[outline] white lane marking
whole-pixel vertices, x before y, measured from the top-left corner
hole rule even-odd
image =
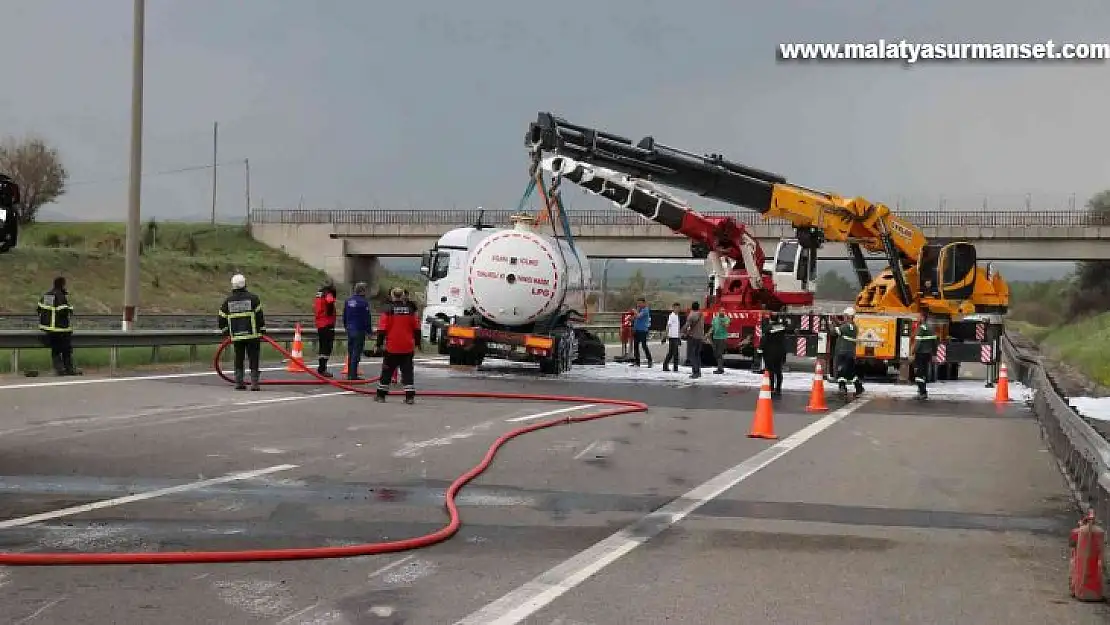
[[[44,388],[96,384],[151,381],[212,376],[216,375],[214,371],[171,374],[160,374],[141,376],[131,376],[107,378],[93,378],[74,380],[66,380],[31,383],[0,384],[0,390],[10,390]],[[284,371],[285,367],[267,367],[260,370],[264,372]]]
[[[601,440],[596,440],[592,442],[577,454],[573,458],[577,460],[582,457],[596,446]]]
[[[392,453],[393,457],[400,457],[410,458],[418,456],[423,449],[430,447],[446,446],[456,441],[472,437],[477,434],[487,430],[496,422],[492,421],[486,421],[445,436],[414,442],[407,442],[399,449]],[[567,407],[505,419],[506,422],[522,422],[593,407],[595,404],[584,404],[575,406]]]
[[[489,429],[494,423],[494,421],[486,421],[445,436],[421,441],[404,443],[404,446],[393,453],[393,457],[402,458],[410,458],[418,456],[422,450],[428,447],[446,446],[457,440],[469,438],[481,432]]]
[[[230,474],[224,476],[136,494],[62,509],[8,520],[0,521],[0,529],[5,529],[32,524],[38,522],[126,504],[178,493],[201,489],[206,487],[235,481],[249,479],[295,468],[299,465],[283,464],[266,468]]]
[[[372,572],[368,575],[368,579],[372,579],[388,572],[414,559],[417,555],[413,554],[397,560],[378,569]]]
[[[590,577],[684,518],[706,503],[719,496],[866,404],[870,397],[854,402],[831,413],[698,486],[679,498],[558,565],[459,621],[453,625],[515,625],[537,612]]]
[[[585,404],[557,409],[506,419],[505,422],[522,422],[574,411],[595,407],[595,404]]]
[[[68,598],[68,596],[62,596],[46,603],[30,615],[14,623],[14,625],[24,625],[36,619],[48,610]]]
[[[339,391],[267,398],[262,399],[160,408],[121,415],[106,415],[55,420],[39,423],[35,423],[0,431],[0,437],[53,428],[85,426],[101,426],[124,422],[123,427],[131,427],[125,422],[178,413],[199,413],[212,410],[230,409],[216,414],[197,414],[143,422],[138,425],[163,425],[200,418],[210,418],[251,411],[250,407],[283,402],[308,400],[353,394],[347,391]]]
[[[198,372],[171,374],[158,374],[139,376],[132,376],[105,378],[94,378],[50,381],[46,382],[6,384],[0,383],[0,391],[9,390],[29,389],[98,384],[133,382],[153,381],[203,377],[217,375],[212,370],[203,372]],[[413,363],[420,363],[425,364],[442,362],[443,358],[415,359]],[[283,371],[287,368],[283,366],[261,368],[261,372],[272,372]],[[372,361],[362,361],[367,364]]]

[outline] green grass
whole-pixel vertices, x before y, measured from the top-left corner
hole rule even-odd
[[[1038,344],[1043,352],[1052,359],[1070,364],[1093,381],[1105,386],[1110,386],[1110,313],[1103,313],[1072,324],[1056,327],[1044,327],[1021,321],[1007,321],[1007,325]]]
[[[1104,313],[1047,332],[1039,342],[1043,350],[1053,358],[1066,362],[1074,366],[1094,381],[1105,386],[1110,386],[1110,313]]]
[[[268,312],[311,314],[311,298],[324,279],[325,273],[251,239],[243,226],[182,223],[161,223],[154,229],[144,225],[139,313],[214,313],[230,287],[229,280],[236,272],[246,275],[249,288],[261,296]],[[0,256],[0,313],[33,313],[39,296],[51,287],[54,276],[65,275],[76,314],[116,314],[122,312],[124,271],[125,227],[120,223],[41,223],[21,229],[19,248]],[[417,286],[413,281],[389,276],[387,281],[412,289]]]
[[[124,370],[165,369],[178,369],[191,364],[201,369],[210,368],[217,346],[197,346],[194,351],[185,346],[162,347],[157,349],[149,348],[118,348],[117,367]],[[75,366],[87,373],[106,373],[110,364],[110,350],[106,348],[82,348],[74,350]],[[49,349],[19,350],[18,359],[18,374],[36,371],[44,375],[53,375]],[[346,342],[338,338],[333,348],[331,367],[341,367],[346,354]],[[283,356],[269,344],[263,344],[261,354],[263,363],[279,363]],[[8,356],[9,352],[0,350],[4,357],[0,361],[0,374],[12,374],[12,360]],[[316,362],[315,344],[306,341],[304,352],[305,362],[312,364]],[[221,363],[225,371],[231,372],[233,350],[229,347],[222,356]]]

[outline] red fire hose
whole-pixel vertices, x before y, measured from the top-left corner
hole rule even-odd
[[[98,553],[0,553],[0,565],[17,566],[180,564],[221,563],[303,560],[352,557],[400,552],[431,546],[451,538],[461,527],[461,519],[455,499],[462,488],[488,469],[499,449],[512,439],[527,433],[560,425],[584,422],[618,415],[648,411],[646,403],[624,400],[556,395],[428,390],[417,392],[420,396],[475,399],[510,399],[530,401],[549,401],[611,405],[615,408],[579,416],[561,417],[510,430],[496,439],[478,464],[454,480],[445,492],[445,506],[449,521],[443,528],[431,533],[401,540],[336,547],[317,547],[229,551],[132,553],[122,552]],[[376,382],[378,377],[349,383],[327,378],[306,367],[306,371],[315,380],[264,380],[263,385],[330,385],[343,390],[371,396],[376,391],[356,386]],[[222,370],[219,360],[231,341],[225,340],[219,347],[213,360],[213,365],[218,376],[230,383],[235,382]],[[292,355],[269,337],[262,337],[287,359]],[[391,395],[401,394],[392,390]]]

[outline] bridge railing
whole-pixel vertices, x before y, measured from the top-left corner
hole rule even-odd
[[[293,210],[269,209],[251,211],[251,222],[255,224],[323,224],[346,225],[453,225],[460,226],[475,223],[479,217],[479,210]],[[900,211],[898,215],[920,227],[1076,227],[1110,226],[1110,215],[1096,214],[1073,210],[1042,211]],[[570,211],[572,223],[582,226],[613,226],[650,224],[648,220],[630,211],[607,210],[603,211]],[[763,219],[760,214],[749,211],[704,211],[709,216],[728,216],[745,225],[787,225],[787,221],[776,219]],[[514,210],[486,210],[481,214],[483,222],[493,225],[506,225]]]
[[[1008,332],[1002,339],[1003,355],[1012,367],[1011,377],[1033,390],[1033,397],[1028,401],[1041,426],[1042,436],[1064,470],[1072,490],[1083,497],[1087,505],[1104,524],[1110,516],[1110,443],[1067,402],[1066,395],[1047,372],[1039,355],[1035,350],[1019,345]]]

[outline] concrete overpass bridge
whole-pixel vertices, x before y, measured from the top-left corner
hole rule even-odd
[[[419,257],[448,229],[472,224],[478,219],[478,210],[258,210],[251,213],[251,232],[256,239],[327,272],[338,281],[375,281],[379,257]],[[931,240],[960,239],[975,243],[981,261],[1073,261],[1110,259],[1110,218],[1090,215],[1083,211],[1065,210],[1061,211],[901,211],[899,215],[917,225]],[[688,240],[631,212],[611,210],[570,213],[576,242],[591,258],[691,258]],[[747,226],[770,256],[780,238],[792,236],[793,229],[786,221],[765,219],[755,212],[706,212],[710,215],[728,215]],[[827,243],[821,250],[820,259],[849,259],[846,245]],[[486,210],[482,221],[499,226],[508,225],[512,210]]]

